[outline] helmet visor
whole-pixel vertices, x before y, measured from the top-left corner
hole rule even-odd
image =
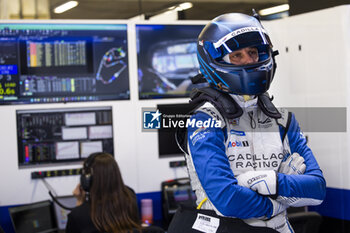
[[[220,51],[222,57],[232,52],[243,48],[250,47],[261,47],[259,46],[267,47],[266,44],[269,47],[272,47],[268,36],[261,28],[257,28],[251,27],[253,28],[246,28],[240,29],[239,33],[236,31],[230,33],[225,36],[218,41],[219,42],[214,43],[214,47],[219,51]]]

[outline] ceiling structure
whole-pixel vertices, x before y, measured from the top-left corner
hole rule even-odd
[[[59,14],[53,13],[53,9],[59,5],[64,3],[68,0],[50,0],[51,19],[128,19],[142,14],[149,15],[153,15],[161,12],[167,8],[187,1],[159,0],[78,0],[80,5],[66,12]],[[188,20],[210,20],[223,13],[236,12],[251,14],[253,8],[257,11],[266,8],[287,3],[288,3],[288,0],[188,0],[193,3],[193,7],[183,12],[182,18]]]

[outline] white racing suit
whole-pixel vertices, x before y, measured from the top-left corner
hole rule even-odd
[[[247,223],[253,226],[273,227],[277,232],[290,233],[294,232],[283,211],[271,226],[265,222],[276,214],[271,199],[247,188],[238,185],[236,177],[246,171],[269,170],[278,171],[279,166],[284,157],[295,152],[299,153],[305,160],[306,169],[303,175],[289,175],[277,173],[277,200],[288,206],[295,206],[317,205],[321,203],[325,195],[325,180],[316,160],[305,139],[293,114],[288,114],[288,110],[280,109],[283,118],[276,120],[265,115],[257,104],[257,98],[245,101],[242,96],[230,95],[243,108],[243,115],[238,118],[229,120],[224,118],[212,104],[207,102],[196,110],[190,121],[195,122],[199,121],[210,123],[205,126],[198,127],[194,124],[189,125],[187,134],[188,140],[187,148],[189,153],[185,155],[192,187],[196,194],[198,204],[207,197],[200,209],[213,210],[219,215],[223,216],[242,219]],[[213,127],[215,121],[221,121],[221,127],[217,128]]]

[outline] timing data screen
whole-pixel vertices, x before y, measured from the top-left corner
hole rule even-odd
[[[104,107],[99,107],[70,108],[54,109],[16,110],[17,122],[18,152],[18,163],[19,167],[28,166],[35,166],[45,164],[80,161],[88,157],[91,153],[100,152],[106,152],[113,155],[113,135],[112,108],[108,106]]]
[[[129,84],[127,38],[127,24],[121,24],[13,24],[0,24],[0,104],[43,103],[89,101],[108,100],[129,99]]]

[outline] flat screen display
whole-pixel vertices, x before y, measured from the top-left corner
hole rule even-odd
[[[187,97],[194,86],[191,82],[190,78],[198,74],[199,66],[196,50],[196,46],[197,37],[205,25],[141,25],[136,25],[137,45],[138,76],[139,88],[139,99],[170,98],[183,97]]]
[[[103,24],[25,23],[0,23],[0,104],[22,104],[91,101],[129,99],[129,87],[127,35],[127,24]]]
[[[186,185],[188,186],[181,186],[169,187],[165,189],[166,193],[165,193],[167,201],[168,209],[170,214],[174,214],[179,206],[182,204],[192,205],[195,206],[196,201],[196,197],[190,185]]]
[[[55,164],[59,163],[79,161],[83,160],[92,153],[99,152],[106,152],[113,155],[113,135],[112,108],[109,106],[104,107],[99,107],[72,108],[50,109],[17,110],[17,126],[18,148],[18,163],[19,167],[34,166],[45,164]]]
[[[53,210],[52,203],[49,201],[41,201],[43,202],[38,202],[20,206],[13,207],[9,208],[10,217],[16,233],[58,233],[58,231]]]
[[[158,140],[159,158],[174,157],[183,157],[184,155],[177,144],[175,137],[176,127],[169,127],[167,128],[161,127],[158,130]],[[161,104],[157,105],[157,108],[162,115],[162,121],[166,123],[163,124],[169,126],[172,124],[175,122],[183,119],[183,117],[188,118],[191,110],[193,110],[194,106],[188,103],[180,103],[176,104]]]

